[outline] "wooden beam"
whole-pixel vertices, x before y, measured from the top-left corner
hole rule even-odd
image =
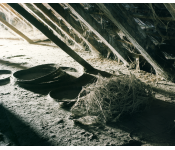
[[[20,14],[32,24],[46,36],[51,40],[64,51],[74,59],[86,69],[89,70],[94,70],[94,68],[82,58],[75,52],[70,48],[55,35],[54,34],[52,30],[51,30],[43,23],[39,21],[28,12],[22,7],[19,4],[15,3],[8,3],[8,5],[9,5]]]
[[[67,30],[67,27],[73,30],[73,31],[79,38],[83,39],[83,40],[85,43],[86,44],[90,47],[94,54],[95,53],[97,55],[101,54],[100,53],[87,39],[74,28],[63,18],[57,13],[58,12],[54,10],[51,6],[46,3],[43,4],[43,5],[48,8],[50,9],[48,10],[58,18],[60,19],[59,23],[62,29],[63,27],[63,30]],[[86,46],[85,44],[84,46]]]
[[[1,17],[0,18],[0,22],[1,22],[7,27],[21,37],[25,40],[30,43],[32,43],[34,42],[25,35],[17,29],[10,24]]]
[[[146,19],[152,19],[152,20],[156,18],[150,16],[146,16],[134,14],[133,17],[137,18]],[[175,19],[171,17],[159,17],[155,19],[157,19],[167,21],[175,21]]]
[[[77,17],[72,14],[71,13],[68,9],[64,9],[63,7],[58,4],[49,3],[48,5],[54,10],[55,10],[55,12],[61,16],[63,20],[78,32],[80,32],[78,33],[82,35],[81,36],[85,38],[88,43],[89,43],[97,50],[103,55],[104,55],[108,56],[107,55],[110,50],[104,43],[99,40],[100,39],[80,21],[76,18]]]
[[[62,30],[61,30],[47,18],[36,8],[31,4],[29,3],[24,3],[20,5],[25,6],[32,12],[33,12],[34,16],[35,17],[40,19],[44,24],[48,25],[51,29],[57,33],[59,34],[56,36],[60,36],[63,40],[66,40],[65,35]]]
[[[71,30],[69,26],[68,28],[68,26],[64,24],[63,20],[58,19],[54,14],[55,13],[51,10],[48,10],[43,4],[39,3],[34,3],[32,4],[36,7],[50,19],[50,21],[51,21],[61,29],[74,40],[75,40],[75,42],[81,45],[84,40],[85,39],[83,39],[73,31],[74,32],[69,31]],[[95,50],[95,52],[99,54],[99,52],[96,52]],[[87,46],[89,45],[84,45]]]
[[[127,50],[125,49],[124,48],[120,42],[116,41],[115,42],[109,39],[112,39],[112,37],[106,30],[102,28],[102,25],[97,22],[88,12],[88,10],[86,10],[79,4],[71,3],[67,4],[67,5],[74,14],[86,25],[93,31],[95,35],[97,35],[100,40],[108,47],[125,65],[129,65],[129,61],[128,56],[129,55]]]
[[[164,3],[165,6],[170,13],[175,20],[175,4],[171,3]]]
[[[156,73],[160,75],[169,80],[173,78],[174,78],[174,74],[175,72],[173,67],[169,62],[165,60],[163,56],[159,50],[155,48],[155,46],[152,42],[146,35],[145,33],[140,27],[134,20],[134,19],[122,5],[123,4],[109,4],[105,3],[105,4],[100,3],[96,3],[96,4],[105,14],[126,36],[130,41],[139,51],[142,55],[153,67],[156,71]]]
[[[5,3],[1,3],[0,5],[4,7],[10,11],[8,12],[10,12],[16,16],[16,17],[27,25],[32,28],[32,25],[27,21],[19,14],[13,9],[8,5]]]

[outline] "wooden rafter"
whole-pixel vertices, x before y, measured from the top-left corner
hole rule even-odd
[[[61,26],[61,28],[66,28],[67,27],[71,29],[72,31],[73,29],[73,31],[78,37],[83,39],[84,42],[85,40],[85,42],[91,49],[95,54],[99,55],[100,54],[98,50],[83,36],[81,36],[83,35],[79,33],[76,28],[71,26],[62,16],[61,17],[59,13],[58,15],[58,12],[54,10],[51,6],[45,3],[43,5],[48,8],[49,8],[50,12],[51,12],[58,18],[60,18],[60,21],[59,22]]]
[[[25,35],[17,29],[10,24],[1,17],[0,18],[0,22],[1,22],[7,27],[18,35],[26,41],[30,43],[32,43],[34,42]]]
[[[111,40],[109,39],[112,39],[111,35],[105,30],[102,28],[101,24],[100,24],[96,21],[95,20],[85,9],[82,8],[80,4],[70,3],[71,4],[67,4],[67,5],[74,14],[86,25],[94,32],[94,34],[98,36],[100,40],[102,40],[107,47],[109,47],[110,50],[126,65],[129,65],[128,55],[129,55],[128,51],[125,49],[124,48],[120,42],[116,41],[114,42]]]
[[[170,13],[175,20],[175,4],[171,3],[164,3],[165,6]]]
[[[102,42],[99,40],[98,42],[98,37],[92,32],[89,30],[90,31],[86,31],[89,29],[84,29],[84,25],[81,24],[83,23],[76,19],[76,16],[73,15],[69,12],[70,11],[63,8],[63,7],[58,4],[49,3],[48,5],[59,14],[66,23],[67,24],[71,26],[75,30],[83,37],[85,38],[88,43],[89,43],[97,50],[101,53],[106,53],[106,55],[109,50],[110,52],[110,49]],[[86,26],[85,28],[87,28]]]
[[[59,37],[54,34],[52,30],[51,30],[43,23],[39,21],[28,12],[22,7],[18,4],[17,3],[13,4],[12,3],[8,3],[8,5],[9,5],[20,14],[32,24],[46,36],[51,40],[64,51],[80,64],[85,68],[88,70],[94,70],[94,68],[82,58],[70,48],[63,42],[59,39]]]
[[[32,27],[32,25],[19,14],[13,9],[8,5],[5,3],[1,3],[0,5],[9,10],[9,12],[11,12],[13,14],[20,20],[29,26]]]
[[[154,17],[150,16],[146,16],[134,14],[133,17],[137,18],[146,19],[153,19],[151,20],[155,19]],[[175,21],[175,19],[171,17],[158,17],[157,19],[167,21]]]
[[[63,20],[59,19],[56,16],[52,10],[48,10],[43,4],[39,3],[34,3],[33,5],[38,8],[42,13],[43,11],[43,15],[44,13],[50,20],[51,21],[66,33],[68,34],[66,35],[70,35],[68,36],[72,38],[72,40],[73,40],[77,43],[81,45],[81,44],[84,40],[85,39],[81,38],[82,37],[78,35],[74,32],[72,33],[70,29],[67,25],[64,24]],[[99,53],[96,49],[95,53],[96,53],[100,54]]]
[[[175,72],[173,68],[162,56],[161,52],[157,51],[154,45],[146,35],[144,32],[134,20],[133,18],[122,5],[123,4],[110,4],[104,3],[106,4],[99,3],[95,4],[100,8],[111,21],[121,30],[130,41],[139,51],[146,60],[153,66],[156,71],[156,73],[162,76],[167,79],[171,79],[174,78],[174,74]]]
[[[42,21],[42,22],[48,26],[54,31],[58,34],[56,35],[61,37],[59,38],[66,40],[65,34],[64,34],[62,30],[59,29],[61,28],[59,28],[47,18],[46,17],[45,15],[44,15],[36,8],[31,4],[29,3],[24,3],[20,5],[27,7],[34,15],[36,19],[37,18]]]

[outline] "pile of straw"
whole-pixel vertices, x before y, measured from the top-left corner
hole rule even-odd
[[[130,74],[128,77],[128,75],[124,75],[114,76],[110,78],[104,78],[100,76],[98,78],[97,82],[85,86],[79,94],[77,102],[74,105],[71,110],[73,116],[77,117],[88,116],[98,116],[99,119],[105,123],[107,122],[105,121],[117,121],[122,115],[134,113],[139,111],[144,110],[149,103],[152,96],[153,96],[151,88],[140,81],[140,80],[136,79],[134,75]],[[81,96],[84,95],[86,96]]]

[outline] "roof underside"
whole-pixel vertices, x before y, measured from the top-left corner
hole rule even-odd
[[[175,4],[149,3],[143,3],[139,4],[135,3],[111,4],[96,4],[82,3],[77,4],[57,3],[53,4],[45,3],[41,4],[29,3],[10,4],[0,3],[0,22],[15,32],[28,42],[33,43],[34,41],[15,28],[16,24],[14,22],[24,22],[31,28],[36,28],[57,45],[88,70],[93,69],[93,66],[91,66],[70,48],[65,41],[68,39],[74,43],[85,49],[88,49],[94,53],[103,55],[105,57],[121,60],[126,66],[128,66],[139,59],[141,69],[149,69],[154,68],[155,72],[160,75],[169,80],[174,80],[175,66],[174,60],[175,58],[175,13]],[[8,12],[13,18],[13,22],[9,22],[7,14]]]

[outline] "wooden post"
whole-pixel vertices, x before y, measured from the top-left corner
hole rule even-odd
[[[74,14],[86,25],[94,32],[94,34],[98,36],[100,40],[102,40],[107,47],[109,47],[109,48],[125,65],[129,65],[129,61],[128,56],[129,54],[127,50],[123,48],[122,44],[119,42],[117,41],[113,42],[109,39],[112,39],[111,35],[104,29],[102,29],[102,25],[99,23],[90,15],[88,11],[83,8],[80,4],[71,3],[67,4],[67,5]],[[116,32],[115,30],[114,32]]]
[[[51,40],[64,51],[74,59],[85,68],[88,70],[94,70],[94,68],[82,58],[70,48],[55,35],[54,34],[52,30],[51,30],[41,22],[39,21],[29,13],[22,7],[18,4],[15,3],[11,4],[13,3],[8,3],[8,5],[9,5],[20,14],[32,24],[46,36]]]
[[[58,4],[49,3],[48,5],[60,15],[64,21],[68,24],[78,32],[82,35],[81,36],[85,38],[88,43],[89,43],[97,50],[103,55],[106,55],[106,57],[109,50],[110,52],[110,49],[102,42],[99,40],[98,42],[98,37],[85,26],[80,21],[76,19],[76,16],[72,15],[70,11],[69,13],[69,10],[66,9],[66,10],[61,6]]]
[[[165,59],[163,55],[159,50],[155,48],[155,46],[146,35],[142,29],[140,27],[135,21],[133,18],[122,5],[123,4],[109,4],[105,3],[105,4],[100,3],[96,3],[96,4],[105,14],[126,36],[130,41],[139,51],[142,55],[153,67],[156,71],[156,73],[160,75],[169,80],[173,78],[174,78],[174,74],[175,72],[173,66],[167,61]]]
[[[0,22],[1,22],[6,26],[13,31],[18,35],[28,42],[31,43],[32,43],[34,42],[25,35],[17,29],[10,24],[1,17],[0,18]]]

